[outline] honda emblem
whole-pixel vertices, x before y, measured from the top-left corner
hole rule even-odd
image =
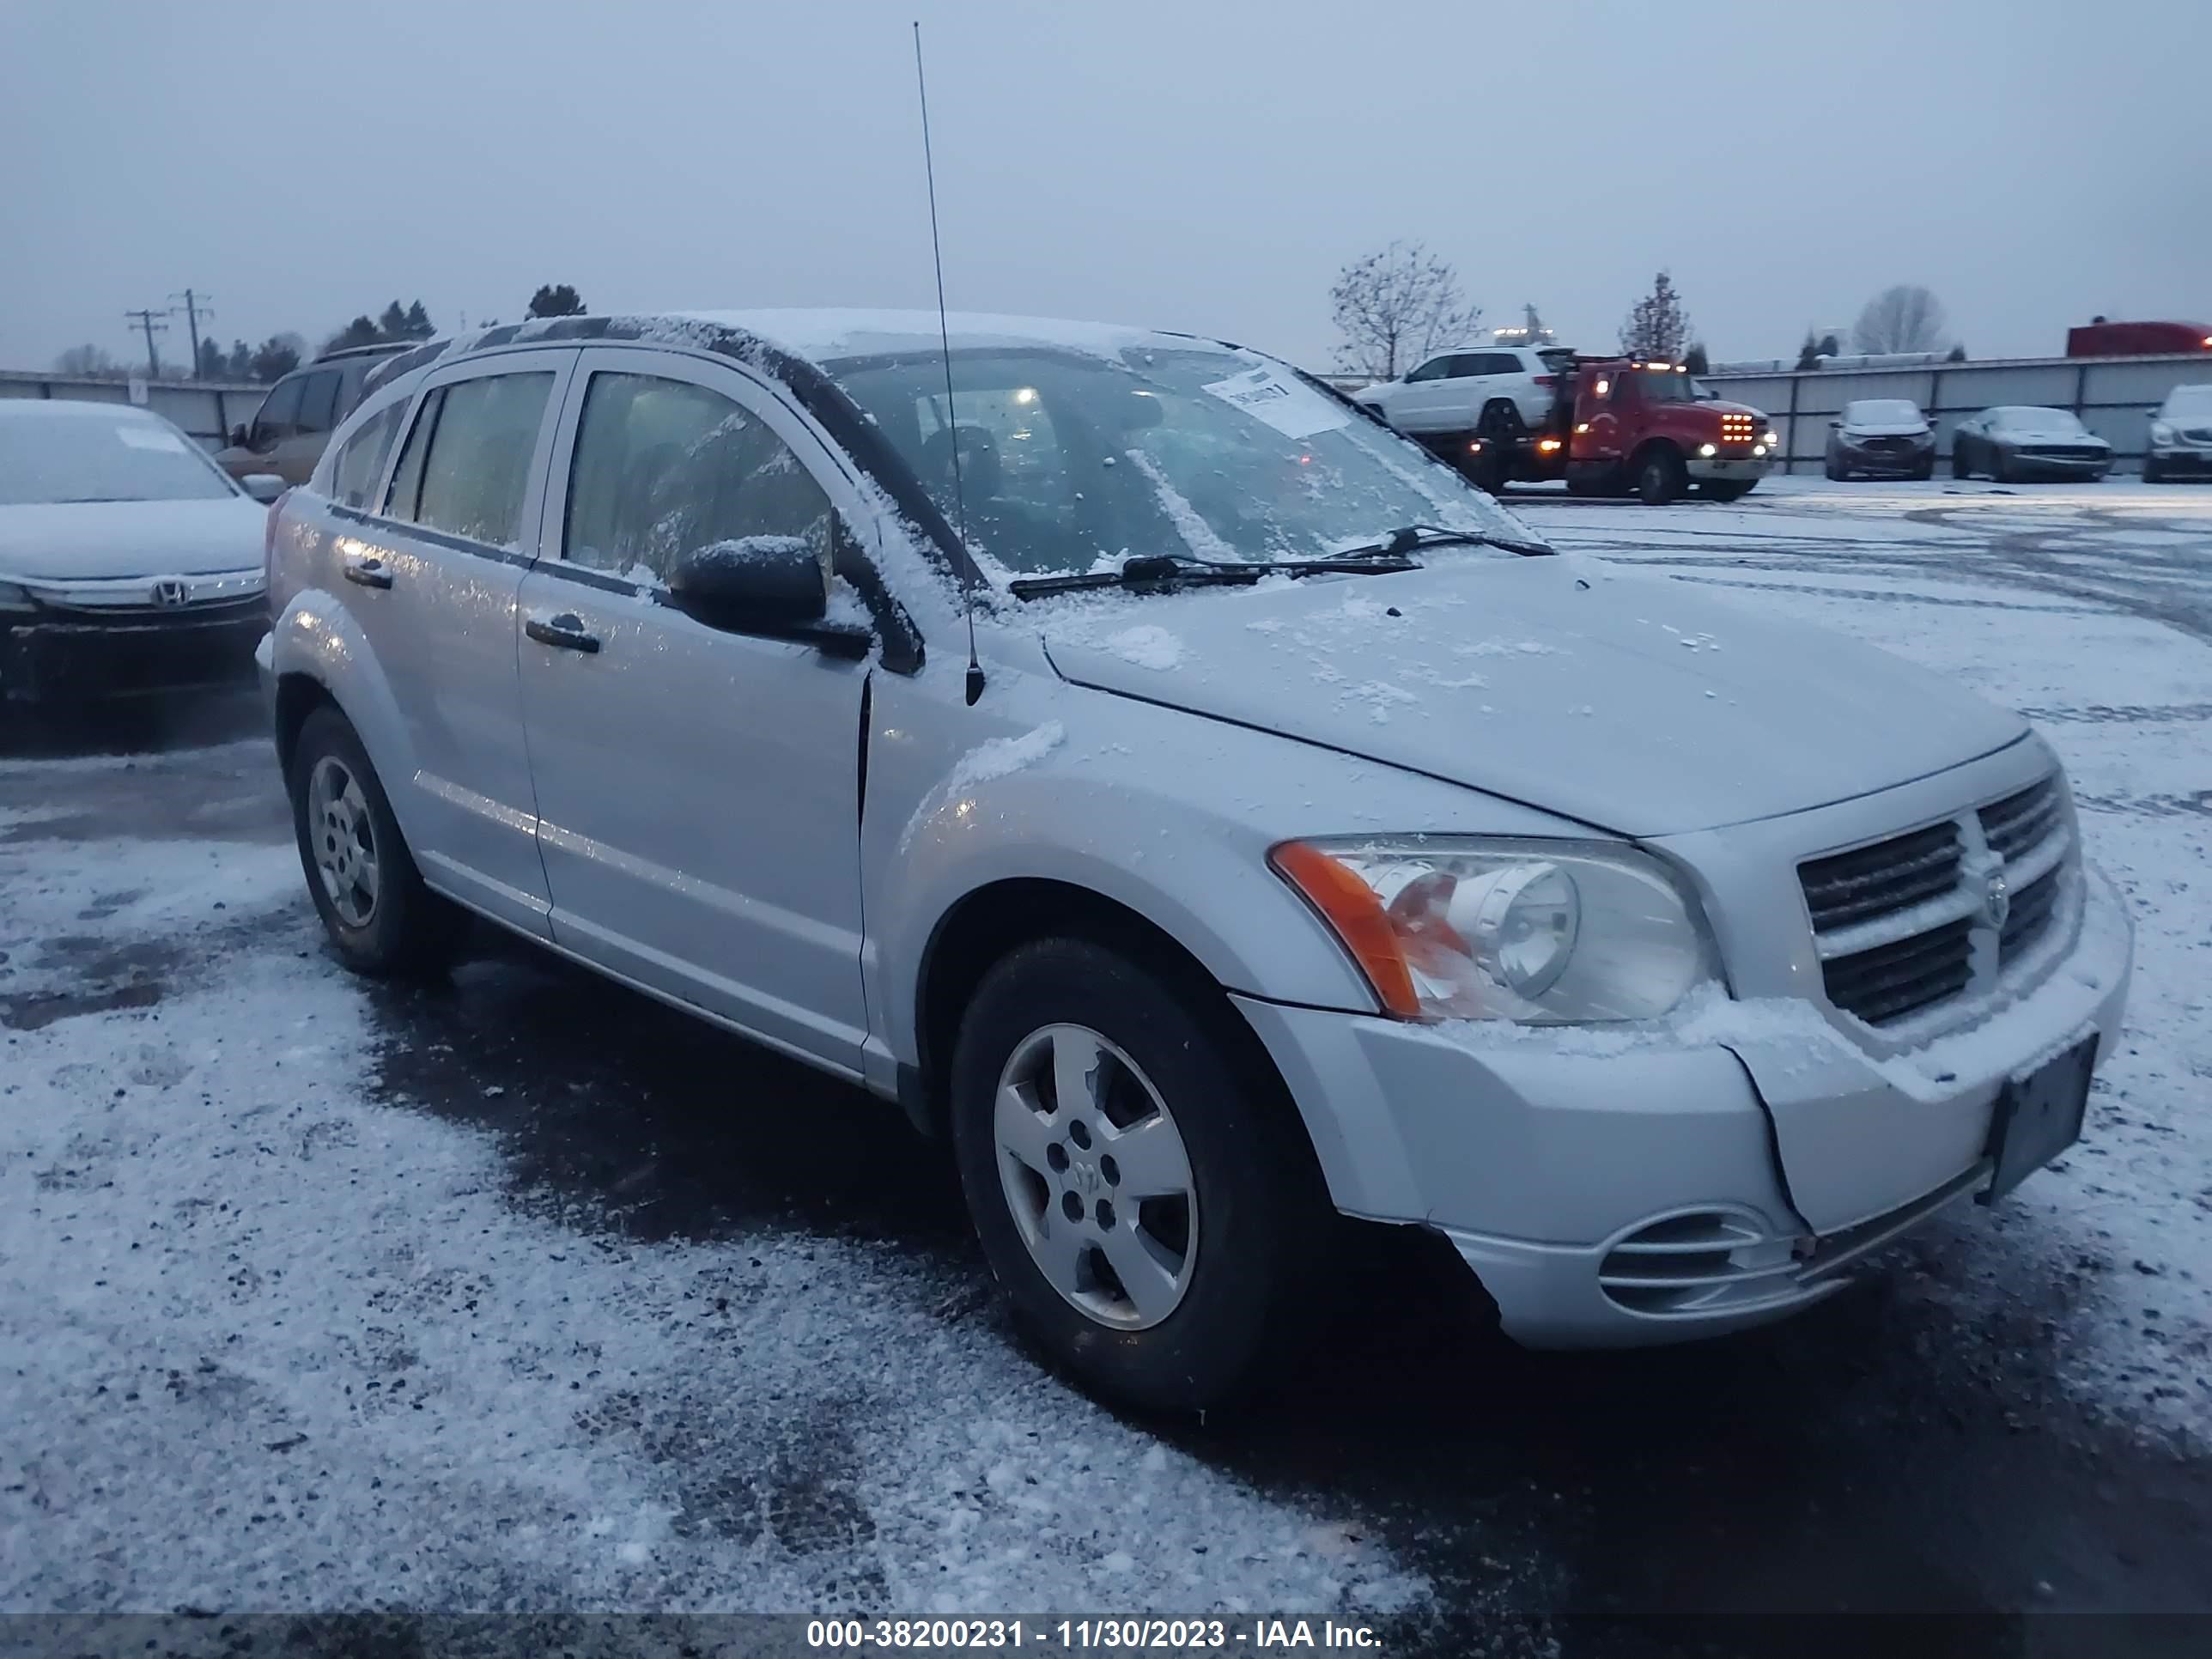
[[[177,579],[165,579],[154,583],[151,592],[152,601],[157,605],[167,607],[181,606],[190,599],[190,590],[185,583]]]

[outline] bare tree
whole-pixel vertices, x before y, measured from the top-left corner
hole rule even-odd
[[[1389,380],[1440,348],[1470,337],[1480,315],[1480,307],[1467,303],[1453,265],[1428,252],[1421,243],[1396,241],[1344,267],[1331,290],[1332,318],[1344,338],[1340,355],[1345,369]]]
[[[1932,353],[1943,349],[1948,343],[1946,313],[1939,300],[1925,287],[1901,284],[1885,289],[1863,307],[1852,329],[1854,349],[1861,354]]]
[[[87,343],[68,348],[54,359],[53,370],[58,374],[77,377],[114,377],[120,372],[115,361],[108,352],[95,344]]]
[[[1622,351],[1632,357],[1679,362],[1690,342],[1691,325],[1668,271],[1662,269],[1656,276],[1653,291],[1637,302],[1623,323],[1619,338]]]

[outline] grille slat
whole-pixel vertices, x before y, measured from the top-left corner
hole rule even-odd
[[[1976,977],[1975,931],[1983,927],[1978,881],[1966,883],[1962,821],[1948,820],[1801,864],[1798,871],[1821,961],[1824,989],[1832,1005],[1876,1026],[1906,1018],[1969,989]],[[2012,892],[2009,915],[1997,936],[1998,966],[2010,963],[2043,935],[2055,916],[2070,840],[2062,787],[2053,776],[1978,808],[1969,822],[2004,867],[2030,879]]]

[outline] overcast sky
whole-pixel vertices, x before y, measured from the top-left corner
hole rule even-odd
[[[592,308],[933,302],[909,19],[922,19],[929,61],[949,296],[954,307],[1122,320],[1214,333],[1328,368],[1335,354],[1326,293],[1344,262],[1395,237],[1419,239],[1454,262],[1487,323],[1512,322],[1530,299],[1570,343],[1606,347],[1656,268],[1668,266],[1716,359],[1791,354],[1808,325],[1847,325],[1873,291],[1900,280],[1931,286],[1975,356],[2053,354],[2091,313],[2212,320],[2212,0],[1850,0],[1502,5],[1487,0],[1106,0],[1020,6],[988,0],[628,0],[628,4],[0,0],[0,367],[37,368],[80,341],[127,356],[137,344],[121,313],[191,285],[214,296],[222,339],[296,329],[316,343],[356,313],[420,296],[438,325],[517,316],[538,283],[573,282]],[[181,362],[182,318],[161,343]]]

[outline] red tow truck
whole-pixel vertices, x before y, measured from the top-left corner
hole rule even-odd
[[[1533,431],[1501,415],[1468,439],[1456,440],[1447,459],[1492,493],[1509,482],[1565,479],[1571,495],[1637,496],[1648,505],[1662,505],[1694,491],[1705,499],[1728,501],[1746,495],[1771,469],[1779,441],[1763,412],[1747,405],[1724,401],[1705,392],[1681,364],[1618,357],[1576,359],[1561,375],[1551,415]]]

